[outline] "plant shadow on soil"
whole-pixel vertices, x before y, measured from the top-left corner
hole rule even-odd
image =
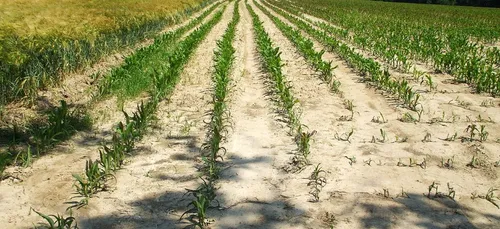
[[[407,193],[408,198],[390,198],[376,197],[372,194],[364,193],[359,196],[355,195],[354,199],[347,202],[344,200],[338,200],[337,205],[340,204],[348,207],[342,209],[340,214],[334,214],[339,219],[344,219],[348,222],[350,219],[342,217],[342,215],[351,215],[356,212],[365,211],[366,215],[359,218],[360,224],[363,228],[369,228],[386,229],[393,228],[397,225],[401,226],[411,224],[412,227],[427,228],[498,228],[500,221],[500,216],[479,212],[476,210],[462,205],[448,198],[435,198],[429,199],[421,193]],[[466,215],[473,215],[486,218],[492,223],[472,224]],[[329,202],[336,204],[337,197],[330,197]],[[397,219],[404,219],[404,223],[400,224]],[[487,201],[485,200],[475,200],[478,201]]]
[[[4,170],[6,166],[12,165],[20,154],[25,154],[29,149],[37,158],[45,155],[53,149],[58,147],[63,143],[69,140],[79,133],[85,133],[89,134],[92,128],[92,122],[88,114],[79,107],[68,105],[62,99],[60,106],[50,105],[48,108],[38,112],[39,118],[32,119],[21,127],[14,125],[4,125],[0,126],[0,156],[0,173]],[[85,135],[82,139],[75,140],[76,144],[86,146],[95,145],[95,141],[89,141]],[[100,133],[105,137],[106,133]]]

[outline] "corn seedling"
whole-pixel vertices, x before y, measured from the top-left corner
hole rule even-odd
[[[369,160],[363,160],[363,161],[366,165],[371,166],[371,163],[374,161],[370,158]]]
[[[342,135],[338,135],[338,134],[337,132],[334,136],[334,138],[340,141],[346,141],[350,143],[351,143],[350,139],[353,134],[354,130],[352,128],[350,132],[343,133]]]
[[[298,147],[298,152],[300,160],[303,160],[304,165],[305,164],[309,164],[308,155],[309,157],[310,151],[310,141],[312,137],[316,132],[317,131],[307,132],[302,132],[301,129],[303,128],[299,128],[299,135],[295,137],[297,138],[295,140]]]
[[[390,198],[390,193],[388,189],[386,188],[384,188],[383,191],[383,197],[386,198]]]
[[[396,141],[394,142],[403,143],[408,141],[408,137],[404,136],[406,137],[402,137],[396,136]]]
[[[450,199],[455,200],[455,196],[456,192],[455,192],[453,187],[450,186],[450,183],[447,183],[448,191],[448,195],[447,195]]]
[[[311,187],[311,191],[308,193],[311,194],[313,198],[313,202],[315,202],[319,201],[319,195],[322,189],[326,184],[326,182],[327,182],[325,177],[326,173],[320,166],[320,164],[319,164],[315,167],[314,171],[310,174],[309,181],[307,185]]]
[[[473,156],[471,160],[468,164],[465,165],[472,168],[478,168],[480,166],[479,159],[475,156]]]
[[[485,125],[481,125],[479,131],[479,141],[484,142],[482,141],[486,141],[489,134],[485,129]]]
[[[479,132],[479,129],[478,129],[476,124],[470,124],[470,126],[469,124],[465,130],[465,132],[469,134],[469,138],[462,138],[462,141],[472,141],[470,142],[474,141],[474,137],[478,134],[476,133]]]
[[[350,161],[348,162],[351,166],[355,163],[357,162],[356,157],[354,156],[350,157],[346,156],[344,157]]]
[[[76,181],[75,181],[74,185],[76,189],[77,193],[85,197],[90,197],[99,191],[107,190],[106,182],[111,179],[115,177],[111,174],[105,174],[99,166],[99,162],[97,161],[88,160],[86,163],[85,173],[83,177],[77,174],[72,174]]]
[[[500,209],[500,205],[496,202],[496,200],[500,200],[500,198],[496,196],[495,195],[495,191],[499,190],[494,188],[489,188],[486,194],[484,195],[477,195],[477,193],[472,193],[472,194],[471,198],[474,199],[478,198],[487,200],[488,201],[498,208]]]
[[[426,83],[429,87],[429,91],[432,91],[437,89],[437,86],[434,84],[434,80],[433,82],[432,76],[431,76],[427,74],[425,75]]]
[[[377,140],[382,143],[386,143],[385,142],[387,139],[387,134],[385,130],[381,129],[380,130],[381,138]]]
[[[45,224],[41,224],[44,228],[57,229],[78,229],[77,223],[75,218],[71,215],[70,211],[70,216],[66,217],[63,216],[58,214],[56,215],[46,215],[35,210],[36,209],[30,208],[30,211],[34,211],[36,213],[46,221],[46,223]],[[39,227],[34,227],[37,228]]]
[[[411,158],[409,158],[409,165],[407,166],[411,167],[418,166],[422,168],[423,169],[425,169],[427,164],[426,158],[425,157],[421,163],[417,163],[417,161],[415,159]]]
[[[439,183],[433,182],[428,188],[428,192],[426,196],[430,199],[431,197],[431,193],[434,189],[434,196],[431,198],[434,198],[439,197],[439,193],[438,189],[439,187]]]
[[[447,137],[443,140],[448,141],[455,141],[458,135],[458,134],[456,131],[454,134],[450,136],[448,133]]]
[[[380,112],[379,111],[380,116],[373,117],[371,121],[371,122],[378,123],[383,124],[381,123],[386,123],[388,122],[385,118],[383,114]]]
[[[418,119],[414,117],[413,116],[413,115],[408,112],[407,112],[405,113],[404,113],[402,117],[399,119],[401,122],[410,123],[414,123],[418,121]]]
[[[422,142],[425,142],[423,143],[428,142],[432,142],[432,135],[430,133],[426,133],[426,134],[423,139]]]
[[[26,152],[21,152],[17,154],[14,160],[14,164],[20,164],[21,166],[26,168],[27,167],[31,166],[33,162],[33,157],[31,147],[29,144]],[[19,160],[20,162],[17,161]]]
[[[401,189],[401,193],[396,196],[396,198],[400,198],[398,197],[405,198],[410,198],[408,194],[407,195],[407,191],[406,193],[402,187]]]
[[[444,160],[446,159],[442,158],[441,163],[441,167],[444,168],[453,169],[454,167],[454,156],[450,158],[449,157],[446,161]]]
[[[486,108],[490,107],[494,107],[496,106],[493,100],[483,100],[480,105],[482,107],[488,107]]]
[[[400,157],[397,164],[398,167],[406,167],[409,165],[404,164],[401,159]]]
[[[182,219],[185,214],[194,214],[197,219],[196,225],[200,227],[200,228],[204,228],[208,223],[206,212],[215,200],[216,195],[215,190],[210,180],[208,182],[202,178],[203,183],[195,190],[191,190],[187,189],[187,195],[192,195],[196,198],[189,203],[187,207],[192,207],[181,215],[180,219]]]

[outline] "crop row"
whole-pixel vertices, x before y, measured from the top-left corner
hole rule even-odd
[[[282,71],[283,64],[279,47],[275,47],[268,34],[263,27],[263,23],[248,3],[247,2],[246,6],[252,16],[253,26],[255,33],[255,39],[257,44],[257,48],[261,58],[263,67],[268,74],[269,78],[268,84],[270,85],[271,94],[279,98],[276,99],[278,105],[282,110],[277,112],[285,118],[290,128],[290,133],[294,138],[297,148],[296,152],[292,160],[291,165],[293,165],[292,171],[298,172],[303,170],[309,163],[308,157],[310,153],[310,140],[317,131],[307,132],[300,121],[300,114],[296,105],[299,101],[294,96],[292,92],[292,87],[290,82],[286,78]]]
[[[486,92],[495,95],[500,94],[500,80],[498,76],[498,62],[500,51],[496,48],[488,48],[479,42],[471,41],[471,37],[466,33],[455,30],[449,30],[444,27],[423,25],[418,22],[419,18],[407,18],[403,20],[397,20],[393,18],[379,17],[371,17],[365,14],[347,13],[339,9],[333,8],[332,1],[293,1],[305,12],[336,24],[350,31],[351,40],[360,47],[365,48],[394,66],[404,71],[409,71],[413,61],[421,61],[432,65],[438,71],[451,74],[456,81],[466,83],[473,87],[477,93]],[[331,16],[333,10],[336,17]],[[386,26],[378,26],[382,24]]]
[[[324,50],[318,52],[314,50],[314,46],[313,42],[309,39],[301,35],[300,30],[295,29],[285,23],[278,18],[269,13],[266,9],[261,6],[261,5],[254,1],[257,7],[272,20],[279,30],[293,43],[300,53],[320,74],[322,80],[326,82],[330,86],[333,91],[337,91],[340,84],[335,78],[331,70],[337,67],[332,67],[331,62],[327,62],[321,59],[323,54],[324,54]]]
[[[16,164],[25,167],[31,165],[33,159],[45,153],[58,143],[66,140],[78,131],[91,128],[91,119],[84,113],[83,109],[70,109],[70,107],[65,101],[61,100],[61,105],[50,110],[47,114],[46,120],[37,121],[26,127],[26,131],[14,126],[13,131],[12,147],[5,153],[1,153],[0,162],[0,172],[6,165]],[[196,26],[214,10],[220,5],[217,3],[187,25],[179,28],[157,39],[154,44],[139,50],[125,60],[125,64],[112,70],[109,76],[104,76],[99,84],[99,90],[97,95],[101,96],[109,93],[112,85],[121,78],[132,77],[136,77],[148,82],[152,86],[154,78],[160,68],[170,69],[174,69],[165,65],[172,54],[166,51],[172,50],[179,45],[172,45],[183,34],[190,29]],[[19,150],[14,144],[27,143],[27,150],[23,149]],[[32,136],[31,139],[24,135]],[[21,137],[16,138],[17,134]]]
[[[416,111],[420,95],[416,92],[413,89],[406,80],[396,80],[391,78],[387,69],[382,69],[382,66],[374,60],[370,58],[366,58],[361,54],[358,53],[353,49],[342,43],[324,31],[317,29],[300,19],[289,14],[282,10],[268,4],[265,4],[279,14],[281,15],[311,36],[336,53],[344,60],[345,60],[350,67],[355,69],[363,76],[365,80],[373,84],[378,88],[389,92],[399,99],[409,108]]]
[[[5,104],[17,98],[25,97],[33,101],[38,89],[58,83],[63,74],[74,71],[94,63],[102,57],[110,54],[114,51],[134,44],[146,38],[151,37],[166,26],[174,24],[179,18],[197,11],[208,5],[212,1],[203,1],[200,5],[185,10],[172,17],[161,17],[143,21],[131,20],[129,24],[99,32],[92,38],[67,38],[57,35],[38,36],[25,38],[12,34],[1,37],[0,44],[2,51],[0,57],[0,104]]]
[[[184,39],[176,48],[168,52],[171,57],[167,63],[170,68],[159,68],[153,77],[154,87],[150,92],[150,100],[145,103],[141,102],[137,107],[137,110],[130,115],[124,111],[125,118],[125,122],[120,122],[115,129],[112,138],[111,144],[99,150],[99,160],[86,160],[85,170],[83,174],[74,174],[76,191],[84,198],[80,202],[68,208],[79,207],[85,206],[93,195],[100,191],[107,190],[109,181],[116,179],[113,174],[117,170],[121,168],[127,155],[134,149],[135,144],[143,135],[146,131],[149,124],[153,118],[158,107],[159,102],[168,97],[172,92],[179,79],[180,74],[191,53],[206,36],[211,29],[221,20],[225,8],[216,13],[211,20],[201,26]]]
[[[195,19],[191,21],[186,25],[163,35],[155,40],[153,44],[140,49],[130,56],[126,58],[123,65],[113,70],[99,82],[98,96],[102,96],[110,93],[114,93],[124,97],[131,97],[136,96],[151,86],[152,80],[151,75],[155,74],[155,70],[159,68],[171,68],[167,64],[172,57],[169,51],[174,49],[179,46],[178,41],[183,34],[197,26],[220,5],[220,1],[212,6],[202,14]]]
[[[193,195],[194,199],[188,204],[191,208],[182,215],[193,214],[197,219],[196,226],[203,228],[208,224],[207,219],[207,210],[215,201],[216,196],[214,182],[219,178],[220,168],[220,162],[226,149],[220,146],[225,139],[225,135],[229,124],[229,112],[227,104],[227,96],[229,92],[228,86],[231,80],[230,76],[234,58],[235,49],[232,44],[235,38],[236,27],[240,19],[239,8],[238,6],[239,0],[237,0],[234,7],[233,16],[224,33],[221,39],[217,41],[217,46],[214,52],[214,71],[212,77],[213,86],[212,93],[212,100],[213,108],[210,113],[210,122],[208,123],[207,142],[202,145],[203,152],[202,159],[204,163],[202,182],[198,188],[194,190],[188,190],[189,194]]]

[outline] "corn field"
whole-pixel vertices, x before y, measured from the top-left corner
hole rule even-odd
[[[362,0],[236,0],[190,1],[169,6],[156,0],[127,2],[64,2],[65,10],[54,16],[71,20],[82,16],[77,7],[103,7],[87,13],[96,21],[86,29],[75,25],[73,32],[56,33],[61,24],[55,23],[38,35],[32,31],[22,33],[18,27],[2,28],[1,42],[0,173],[0,228],[390,228],[500,228],[500,106],[499,91],[500,9]],[[51,0],[43,0],[18,14],[47,13],[37,9]],[[106,27],[98,12],[121,21],[118,26]],[[0,24],[13,19],[15,3],[0,3],[9,15]],[[105,59],[125,48],[131,49],[112,64]],[[115,8],[117,12],[106,12],[105,7]],[[67,11],[76,11],[71,18]]]

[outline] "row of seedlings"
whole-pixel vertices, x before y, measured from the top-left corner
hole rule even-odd
[[[290,128],[290,134],[295,137],[297,148],[296,152],[292,160],[291,165],[294,167],[290,169],[286,168],[284,169],[295,172],[301,172],[306,166],[310,164],[308,157],[310,153],[310,141],[315,132],[304,131],[304,127],[300,121],[300,113],[296,105],[298,101],[291,92],[292,87],[290,83],[286,78],[282,71],[283,62],[282,64],[281,53],[279,47],[275,47],[268,34],[263,27],[263,23],[248,3],[246,3],[246,6],[252,16],[253,26],[255,33],[255,38],[259,54],[262,59],[262,67],[267,71],[269,78],[268,83],[272,95],[277,97],[276,99],[278,107],[278,113],[285,118]]]
[[[358,71],[366,82],[367,82],[381,90],[387,91],[397,98],[408,108],[417,112],[420,96],[410,85],[406,79],[400,80],[391,78],[389,71],[387,69],[383,69],[380,63],[371,58],[367,58],[353,49],[339,41],[335,38],[331,36],[326,32],[315,28],[296,17],[292,16],[280,9],[271,6],[271,8],[311,36],[316,39],[332,51],[339,55],[343,60],[347,62],[348,66]]]
[[[327,62],[321,59],[325,51],[323,50],[318,52],[314,50],[314,46],[313,42],[309,39],[301,35],[300,30],[293,28],[282,21],[278,18],[270,14],[271,13],[261,6],[261,5],[254,1],[254,4],[265,14],[271,19],[276,26],[288,39],[290,41],[293,43],[299,52],[320,74],[321,79],[329,85],[331,89],[335,92],[339,92],[340,82],[336,80],[333,74],[332,70],[336,68],[337,66],[332,67],[331,62]]]
[[[381,57],[404,71],[408,71],[411,64],[411,59],[431,64],[439,72],[444,72],[452,75],[456,81],[466,83],[475,89],[477,93],[486,92],[497,96],[500,92],[500,80],[498,76],[500,53],[499,48],[489,48],[480,42],[474,41],[474,35],[470,35],[471,29],[465,31],[461,28],[456,28],[440,25],[426,25],[422,27],[422,18],[418,14],[406,17],[405,20],[398,20],[393,17],[379,16],[368,17],[364,14],[352,13],[347,14],[341,10],[335,12],[336,17],[332,17],[332,4],[322,1],[323,6],[316,4],[301,2],[303,11],[331,22],[337,23],[351,31],[352,40],[360,46],[371,49],[374,54]],[[388,13],[390,14],[397,13],[397,10]],[[379,27],[380,23],[386,26]]]
[[[187,8],[181,12],[171,16],[159,16],[149,20],[145,20],[138,18],[133,18],[120,22],[120,27],[99,32],[96,37],[72,38],[65,38],[58,35],[42,36],[35,36],[28,39],[11,34],[4,37],[0,42],[5,55],[2,55],[0,63],[0,104],[5,104],[11,101],[24,97],[28,102],[33,103],[39,89],[58,83],[64,73],[72,72],[95,63],[101,58],[125,47],[133,45],[142,40],[152,37],[167,26],[175,24],[183,18],[203,9],[214,0],[205,0],[196,6]]]
[[[79,208],[87,205],[90,198],[98,192],[107,190],[109,187],[109,182],[115,179],[114,172],[123,167],[125,158],[134,149],[135,143],[141,139],[153,119],[159,104],[159,102],[170,96],[179,80],[180,73],[194,50],[206,36],[211,29],[221,20],[225,7],[217,12],[211,20],[201,26],[184,39],[176,48],[168,52],[168,67],[157,70],[151,76],[154,80],[150,94],[150,100],[145,103],[141,102],[137,107],[137,110],[130,115],[124,111],[125,118],[125,122],[120,122],[115,129],[113,135],[111,144],[99,150],[99,159],[86,161],[85,170],[83,174],[74,174],[76,191],[83,197],[78,203],[68,208],[71,215],[71,209],[75,207]],[[53,216],[48,216],[39,213],[47,222],[50,225],[67,227],[67,222],[74,221],[74,217]]]
[[[71,109],[69,105],[62,99],[59,106],[48,111],[46,120],[38,121],[23,130],[21,130],[14,125],[12,137],[12,146],[4,153],[0,153],[0,174],[7,165],[19,165],[25,167],[32,165],[34,159],[47,152],[59,143],[68,139],[74,134],[79,131],[90,129],[92,125],[91,118],[83,112],[85,108]],[[98,85],[98,90],[94,97],[95,101],[105,95],[111,93],[111,86],[117,84],[119,79],[133,78],[139,79],[150,84],[155,70],[160,64],[166,62],[169,55],[166,51],[175,47],[178,40],[183,34],[197,25],[219,6],[220,2],[215,4],[201,15],[186,25],[164,35],[156,39],[154,44],[140,49],[130,56],[125,59],[125,64],[112,70],[108,76],[102,77]],[[27,147],[15,147],[23,142],[27,142]],[[23,135],[32,135],[31,139]]]
[[[188,193],[194,197],[188,206],[190,209],[183,213],[182,217],[186,214],[190,214],[190,217],[196,218],[195,225],[201,228],[205,228],[209,222],[207,218],[207,211],[216,201],[216,196],[214,184],[219,177],[221,162],[225,149],[220,145],[225,139],[229,123],[230,115],[227,104],[227,96],[229,92],[229,88],[231,68],[233,64],[235,49],[232,44],[235,38],[236,27],[240,19],[239,9],[238,5],[239,1],[235,1],[235,5],[232,18],[221,39],[217,41],[217,47],[214,53],[214,70],[212,78],[213,83],[212,94],[212,98],[213,110],[209,113],[210,117],[210,122],[208,123],[207,142],[202,145],[203,152],[202,159],[204,163],[203,169],[203,177],[199,178],[203,181],[198,188],[194,190],[188,190]]]
[[[116,93],[124,97],[131,97],[136,96],[146,88],[150,84],[152,79],[148,76],[153,74],[157,66],[169,61],[170,56],[169,52],[176,49],[179,45],[178,40],[188,31],[196,27],[217,8],[222,2],[217,2],[202,14],[185,25],[173,31],[164,34],[155,40],[153,44],[138,50],[133,55],[126,58],[123,65],[118,68],[113,69],[107,76],[102,77],[98,84],[98,89],[94,97],[96,99],[109,94]]]

